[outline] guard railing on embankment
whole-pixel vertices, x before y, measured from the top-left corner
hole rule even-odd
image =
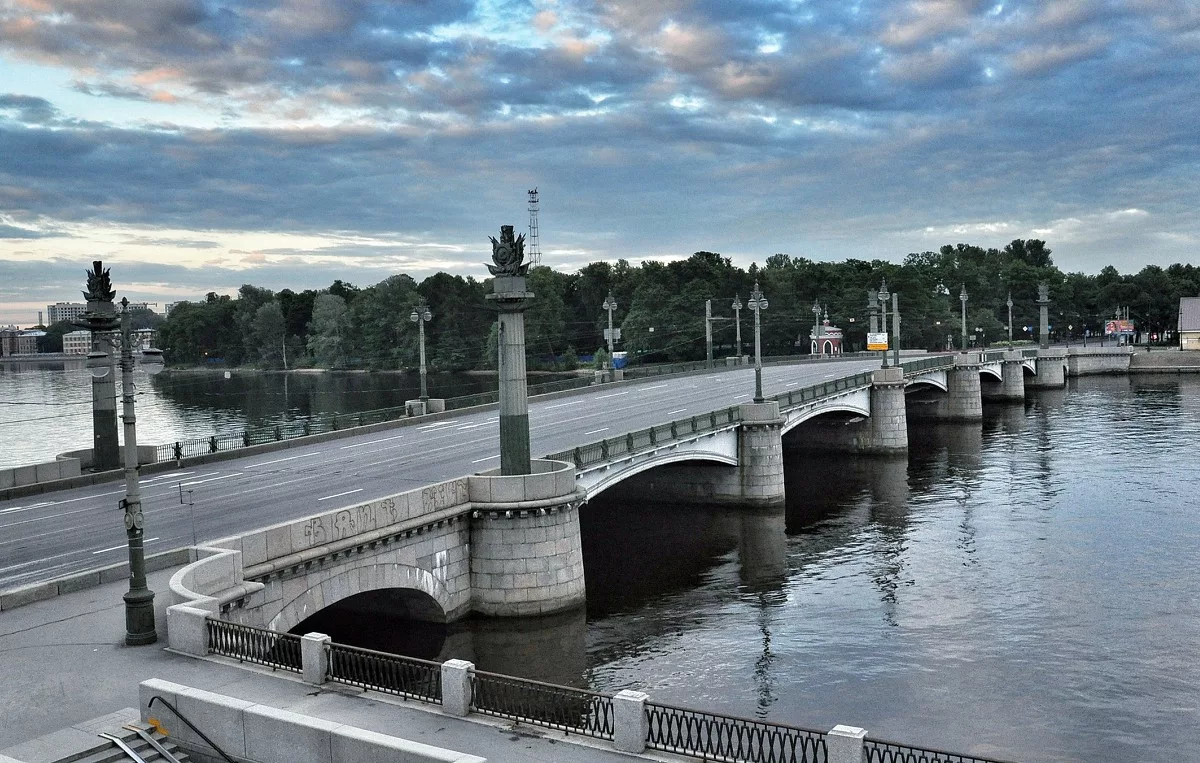
[[[301,420],[244,430],[240,432],[178,441],[159,445],[156,454],[158,461],[176,460],[300,437],[407,418],[408,410],[406,405],[351,413],[335,413],[316,416]],[[485,392],[445,399],[446,410],[453,410],[498,402],[498,391]],[[592,383],[591,377],[579,377],[529,387],[528,394],[532,396],[585,387]]]
[[[644,748],[713,761],[732,763],[828,763],[827,742],[829,735],[812,729],[697,710],[646,700],[641,709]],[[458,663],[467,670],[468,698],[463,712],[484,714],[609,741],[621,736],[614,695],[477,670],[468,663]],[[445,706],[443,671],[452,665],[327,642],[315,653],[322,662],[321,680]],[[309,675],[305,661],[314,654],[301,648],[300,636],[206,618],[210,653]],[[866,763],[1003,763],[1002,761],[866,738],[863,749]]]

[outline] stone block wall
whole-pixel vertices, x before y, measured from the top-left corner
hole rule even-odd
[[[584,571],[577,504],[571,503],[554,507],[523,510],[482,511],[472,518],[470,536],[470,575],[472,596],[471,609],[489,616],[525,616],[549,614],[583,605],[585,598]]]

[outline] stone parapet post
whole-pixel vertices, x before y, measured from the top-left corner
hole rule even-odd
[[[442,703],[442,712],[448,715],[462,717],[470,714],[471,691],[470,676],[475,667],[473,663],[459,659],[451,659],[443,663],[441,669]]]
[[[649,697],[643,692],[624,690],[613,696],[614,747],[620,751],[639,754],[645,752],[648,730],[648,721],[645,710],[645,704]]]
[[[947,394],[939,399],[931,408],[930,414],[932,418],[948,421],[981,421],[983,417],[980,372],[981,358],[979,352],[956,355],[954,367],[946,371]]]
[[[842,725],[837,725],[825,735],[827,756],[826,757],[827,763],[863,763],[865,759],[864,739],[867,733],[865,729]]]
[[[328,646],[331,642],[331,637],[325,634],[313,632],[303,636],[301,640],[301,651],[302,675],[304,682],[315,685],[323,685],[328,669]]]
[[[724,496],[727,501],[732,498],[736,503],[758,506],[783,505],[785,497],[782,436],[783,419],[780,415],[778,401],[760,402],[740,405],[741,424],[738,444],[739,458],[737,496]]]
[[[1060,389],[1066,386],[1067,351],[1062,348],[1038,349],[1037,362],[1037,374],[1030,381],[1030,387],[1042,389]]]
[[[1020,351],[1006,351],[1002,364],[1002,381],[998,392],[993,397],[998,400],[1009,402],[1023,402],[1025,397],[1024,360]]]
[[[905,384],[903,368],[892,367],[874,371],[871,393],[869,428],[858,445],[858,452],[879,454],[904,453],[908,450],[907,417],[905,399]]]
[[[207,656],[209,649],[207,619],[212,613],[204,609],[184,604],[167,607],[168,646],[172,651],[193,656]]]

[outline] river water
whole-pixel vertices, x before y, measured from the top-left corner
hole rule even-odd
[[[227,379],[223,370],[169,371],[150,377],[135,365],[137,431],[139,444],[157,444],[234,432],[334,413],[347,413],[399,406],[419,396],[419,377],[415,374],[338,372],[332,373],[268,373],[232,370]],[[0,468],[52,460],[57,454],[92,446],[91,377],[82,360],[0,363]],[[494,375],[430,374],[427,387],[432,396],[448,398],[496,389]],[[118,409],[122,390],[117,379]]]
[[[986,407],[983,425],[911,424],[908,459],[880,459],[788,452],[786,464],[787,509],[767,513],[653,503],[613,488],[580,510],[589,601],[586,609],[545,619],[472,620],[443,627],[334,609],[300,629],[325,631],[339,641],[431,658],[462,657],[488,670],[600,690],[639,689],[658,701],[825,730],[840,722],[867,728],[873,737],[1016,760],[1171,761],[1200,759],[1200,386],[1200,377],[1147,375],[1071,379],[1067,390],[1033,392],[1024,405]],[[161,405],[174,419],[166,439],[283,416],[383,407],[415,395],[401,375],[324,375],[325,381],[248,374],[238,383],[212,374],[158,376],[138,388],[140,430],[143,406]],[[49,452],[79,445],[43,447],[64,418],[43,431],[0,405],[0,452]],[[46,401],[88,400],[87,375],[72,394],[69,382],[22,382],[0,365],[0,401],[14,400],[12,390],[42,389]],[[453,394],[465,394],[493,382],[463,378]],[[87,437],[90,417],[70,423]]]
[[[588,596],[587,611],[521,622],[476,619],[446,628],[334,610],[299,629],[329,632],[335,639],[425,657],[472,659],[480,668],[605,691],[644,690],[656,701],[826,730],[839,723],[866,727],[874,737],[1015,760],[1172,761],[1200,759],[1200,415],[1200,378],[1171,376],[1072,379],[1067,390],[1033,393],[1024,406],[987,407],[983,425],[912,424],[909,458],[896,460],[788,453],[786,511],[771,513],[654,504],[613,489],[581,509]]]

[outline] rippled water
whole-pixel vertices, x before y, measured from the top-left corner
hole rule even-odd
[[[1200,378],[1148,376],[1074,379],[1067,390],[1036,393],[1024,406],[988,408],[983,425],[913,425],[909,459],[833,458],[793,452],[787,457],[787,512],[760,513],[691,506],[661,506],[611,491],[581,510],[588,591],[588,611],[539,620],[469,621],[444,630],[383,619],[372,632],[358,619],[335,613],[323,627],[336,638],[423,656],[464,657],[487,669],[609,691],[635,687],[659,701],[824,729],[842,723],[864,727],[875,737],[1019,760],[1172,761],[1200,759],[1200,518]]]
[[[419,378],[415,374],[367,373],[266,373],[233,370],[227,379],[223,370],[166,372],[150,378],[137,366],[134,371],[138,443],[155,444],[241,431],[247,427],[264,427],[333,412],[353,412],[397,406],[419,395]],[[58,454],[92,446],[91,378],[83,360],[0,363],[0,468],[51,460]],[[495,389],[495,377],[437,373],[429,378],[429,392],[436,396],[450,397]],[[122,389],[117,381],[118,409]]]

